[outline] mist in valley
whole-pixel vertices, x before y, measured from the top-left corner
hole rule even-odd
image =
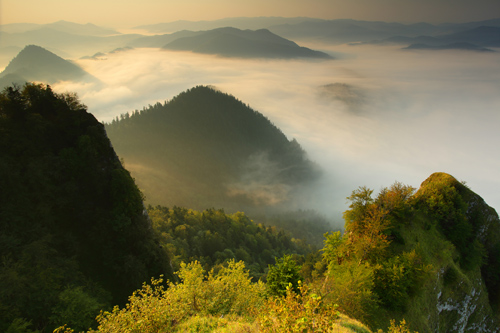
[[[58,91],[76,91],[92,113],[101,121],[108,122],[121,114],[170,99],[185,90],[197,85],[212,85],[222,91],[233,95],[267,117],[291,139],[295,138],[325,173],[306,207],[290,207],[316,209],[341,222],[341,213],[347,207],[345,198],[357,187],[365,185],[377,191],[397,181],[417,187],[431,172],[441,171],[449,173],[464,181],[494,207],[500,207],[500,196],[496,190],[500,184],[498,151],[497,144],[500,135],[496,129],[500,116],[497,111],[500,104],[499,88],[500,59],[496,53],[481,53],[462,51],[406,51],[393,46],[343,45],[335,47],[312,45],[335,56],[336,60],[245,60],[154,49],[137,49],[108,54],[96,60],[76,60],[78,64],[100,80],[100,84],[59,83],[53,86]]]
[[[172,98],[182,92],[197,85],[209,85],[234,96],[271,120],[290,140],[295,138],[322,170],[323,175],[313,188],[302,188],[301,200],[291,200],[290,209],[314,209],[334,219],[339,226],[343,225],[341,214],[347,207],[346,198],[356,187],[365,185],[377,191],[397,181],[417,187],[433,172],[443,171],[463,180],[491,206],[500,208],[500,196],[496,190],[500,185],[498,149],[496,144],[500,136],[496,129],[500,116],[497,111],[500,106],[499,87],[500,57],[494,52],[402,50],[400,46],[320,44],[301,40],[300,45],[325,52],[333,56],[335,60],[294,60],[242,59],[150,48],[123,49],[86,59],[78,58],[73,61],[98,80],[91,82],[59,82],[52,85],[55,90],[77,92],[81,100],[100,122],[110,122],[117,117]],[[258,179],[251,179],[252,172],[229,189],[235,193],[247,190],[254,193],[256,199],[282,204],[290,190],[278,184],[269,187]],[[132,172],[149,167],[133,163]]]

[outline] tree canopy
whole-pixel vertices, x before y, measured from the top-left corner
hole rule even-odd
[[[23,87],[7,87],[0,95],[0,279],[2,283],[0,290],[0,330],[5,331],[14,323],[31,322],[32,328],[40,330],[50,330],[73,313],[78,315],[70,320],[83,330],[89,319],[95,316],[99,310],[113,304],[123,304],[131,292],[153,276],[161,274],[171,274],[167,258],[155,241],[142,201],[142,196],[130,175],[122,166],[113,150],[102,125],[87,111],[74,94],[56,94],[49,86],[28,84]]]

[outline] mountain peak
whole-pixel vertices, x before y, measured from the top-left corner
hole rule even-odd
[[[53,53],[37,45],[27,45],[24,49],[19,52],[17,56],[13,58],[9,64],[0,75],[0,77],[4,77],[9,74],[13,74],[28,81],[40,81],[50,83],[54,83],[63,80],[78,80],[86,77],[90,78],[90,75],[77,65],[60,57]]]
[[[252,109],[234,97],[209,86],[198,86],[181,93],[166,104],[157,104],[107,125],[106,130],[119,156],[124,158],[150,203],[159,203],[203,209],[207,207],[217,207],[232,211],[267,209],[278,210],[297,199],[299,187],[311,184],[318,179],[320,173],[317,166],[308,159],[305,152],[295,140],[289,141],[284,133],[262,114]]]

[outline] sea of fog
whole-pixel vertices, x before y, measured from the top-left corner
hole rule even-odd
[[[327,176],[320,189],[322,199],[310,205],[340,221],[340,213],[347,207],[345,198],[358,186],[367,186],[377,191],[398,181],[417,187],[433,172],[447,172],[464,182],[493,207],[500,210],[500,130],[500,52],[483,53],[467,51],[410,51],[391,46],[347,45],[330,47],[314,45],[337,58],[331,61],[226,59],[214,56],[154,49],[139,49],[109,54],[97,60],[77,60],[78,64],[101,81],[85,84],[61,83],[53,86],[56,91],[76,91],[82,101],[99,120],[107,122],[124,113],[170,99],[181,92],[196,85],[211,85],[234,96],[266,116],[291,139],[295,137],[313,159],[324,169]]]

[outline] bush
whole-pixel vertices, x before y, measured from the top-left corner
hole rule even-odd
[[[285,296],[290,285],[294,292],[298,292],[299,282],[301,278],[300,275],[300,268],[294,260],[293,260],[291,255],[286,255],[276,260],[276,264],[272,266],[269,266],[269,271],[267,277],[267,287],[271,295],[280,296]]]
[[[151,284],[144,284],[142,289],[135,292],[130,298],[125,308],[121,309],[115,307],[112,312],[102,312],[97,319],[99,325],[97,331],[90,332],[139,332],[143,333],[154,332],[165,332],[174,330],[182,323],[189,320],[202,331],[214,324],[214,320],[193,320],[194,316],[209,317],[230,315],[237,316],[252,316],[261,305],[265,289],[263,283],[252,283],[243,262],[236,262],[232,260],[216,274],[212,271],[207,275],[199,262],[181,265],[181,269],[177,274],[182,282],[178,283],[170,283],[166,291],[161,279],[153,280]]]
[[[310,292],[306,285],[298,284],[298,293],[294,292],[291,283],[286,289],[286,297],[271,297],[266,303],[264,309],[260,314],[258,319],[260,324],[261,332],[288,332],[292,333],[307,332],[333,332],[334,322],[341,315],[336,311],[337,305],[330,303],[325,303],[320,295]]]

